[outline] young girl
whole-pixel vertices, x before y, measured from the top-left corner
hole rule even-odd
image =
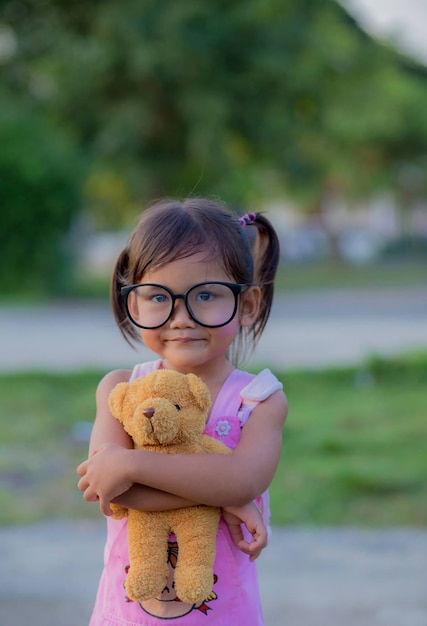
[[[132,625],[157,626],[171,619],[176,626],[203,624],[234,626],[263,626],[263,620],[254,560],[267,542],[260,510],[267,526],[269,513],[267,489],[274,475],[281,452],[282,431],[287,413],[287,401],[276,378],[267,369],[256,376],[235,368],[242,349],[255,346],[267,322],[273,297],[273,284],[279,258],[278,238],[270,222],[262,214],[252,213],[239,218],[218,203],[205,199],[192,198],[183,202],[168,200],[157,204],[144,212],[126,247],[118,257],[112,278],[112,303],[118,325],[127,341],[140,340],[160,358],[155,361],[137,365],[132,372],[125,370],[112,371],[103,378],[96,391],[97,411],[90,443],[89,459],[79,466],[79,486],[87,501],[99,500],[101,510],[109,517],[111,501],[129,508],[152,511],[202,504],[222,507],[223,515],[219,525],[212,595],[201,604],[189,605],[179,601],[173,590],[173,570],[179,557],[177,547],[172,538],[169,544],[169,566],[172,574],[161,596],[142,603],[133,602],[126,597],[123,585],[128,565],[126,521],[108,518],[104,567],[90,626]],[[212,398],[212,408],[204,432],[222,441],[235,451],[231,454],[166,455],[134,450],[131,441],[118,421],[112,417],[108,405],[109,393],[118,382],[133,380],[161,367],[198,375],[208,387]]]

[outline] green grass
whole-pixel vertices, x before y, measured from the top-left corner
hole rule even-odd
[[[100,372],[57,375],[33,373],[4,375],[0,376],[0,524],[21,523],[37,521],[51,517],[79,517],[96,516],[95,508],[84,503],[76,487],[77,479],[75,468],[87,455],[87,442],[79,440],[78,425],[93,420],[95,407],[94,392],[101,376]]]
[[[427,354],[392,360],[376,360],[360,370],[350,369],[313,372],[291,372],[281,375],[290,403],[290,412],[283,436],[283,454],[271,491],[273,524],[390,526],[401,525],[425,527],[427,523],[427,405],[426,400]],[[87,443],[78,435],[94,416],[94,392],[102,371],[59,375],[36,373],[0,375],[0,524],[26,523],[53,517],[99,517],[97,505],[84,503],[76,486],[75,466],[86,457]]]
[[[426,286],[426,259],[410,260],[397,259],[358,265],[353,265],[343,262],[327,260],[310,263],[288,264],[280,267],[277,275],[276,286],[279,291],[315,289],[363,288],[419,286]]]
[[[297,524],[383,526],[406,525],[420,527],[427,526],[427,408],[426,395],[427,373],[427,355],[419,355],[412,358],[374,361],[361,370],[333,370],[309,373],[289,373],[282,377],[289,400],[290,410],[283,436],[283,451],[279,467],[271,489],[274,524]]]

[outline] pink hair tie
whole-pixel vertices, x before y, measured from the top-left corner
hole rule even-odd
[[[248,213],[241,217],[238,220],[242,227],[244,227],[247,225],[256,221],[256,213],[252,213],[248,214]]]

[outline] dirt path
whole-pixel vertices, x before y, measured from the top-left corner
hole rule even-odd
[[[365,531],[353,529],[325,529],[321,530],[282,528],[274,529],[271,544],[258,561],[265,616],[267,626],[427,626],[427,532],[398,529],[383,531]],[[104,522],[57,522],[23,527],[0,528],[0,625],[6,626],[87,626],[102,564]]]

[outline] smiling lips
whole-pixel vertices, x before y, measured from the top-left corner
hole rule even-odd
[[[202,340],[199,338],[187,337],[183,337],[177,336],[179,337],[175,337],[168,339],[168,341],[180,343],[189,343]]]

